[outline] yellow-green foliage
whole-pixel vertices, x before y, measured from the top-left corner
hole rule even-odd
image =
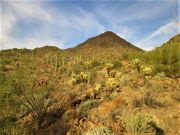
[[[90,61],[86,61],[88,62],[84,62],[85,68],[86,70],[87,68],[87,70],[91,68],[92,66]]]
[[[112,90],[116,89],[116,87],[117,89],[119,85],[117,80],[114,78],[108,78],[107,83],[106,81],[106,86]]]
[[[96,100],[92,99],[88,99],[90,100],[87,100],[80,104],[80,105],[77,110],[78,113],[82,113],[85,114],[87,112],[96,105]]]
[[[80,82],[84,82],[89,83],[90,81],[90,77],[87,73],[83,72],[81,72],[78,76]]]
[[[153,71],[152,68],[148,67],[144,67],[142,71],[143,75],[148,76],[149,76],[153,75]]]
[[[117,118],[118,118],[124,122],[126,126],[125,127],[126,130],[128,134],[133,135],[154,135],[156,134],[155,131],[154,127],[151,126],[151,123],[155,123],[152,120],[152,118],[146,114],[140,113],[130,113],[123,111],[122,115],[121,116],[117,116]]]
[[[108,68],[114,68],[114,64],[110,63],[107,63],[106,66]]]
[[[117,71],[113,70],[112,69],[109,73],[109,77],[111,78],[115,78]]]
[[[102,85],[100,84],[96,84],[95,91],[99,92],[102,88]]]
[[[140,72],[140,59],[136,59],[132,61],[133,63],[134,68],[135,67],[138,72]]]
[[[115,76],[116,79],[119,80],[120,80],[122,76],[122,72],[117,72]]]
[[[110,63],[107,63],[106,66],[107,73],[110,78],[110,73],[113,68],[114,68],[114,64]]]
[[[76,75],[77,74],[72,74],[72,78],[70,79],[68,84],[70,85],[74,85],[82,82],[89,83],[90,83],[90,78],[91,80],[90,75],[86,74],[88,73],[82,72],[80,74]]]
[[[136,65],[140,64],[140,59],[134,59],[133,62],[133,64],[137,64]]]

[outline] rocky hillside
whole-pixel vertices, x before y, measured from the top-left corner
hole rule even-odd
[[[100,46],[98,47],[113,48],[120,49],[120,48],[133,50],[136,51],[142,51],[142,49],[141,49],[137,47],[136,47],[130,43],[120,37],[114,33],[110,31],[108,31],[106,32],[101,34],[95,37],[93,37],[89,39],[83,43],[77,46],[77,47],[82,48],[87,48],[85,47],[89,48],[94,47]]]
[[[0,134],[5,135],[98,135],[180,135],[180,77],[173,75],[179,73],[180,68],[179,61],[179,41],[176,37],[172,38],[172,42],[166,42],[163,46],[145,54],[142,50],[135,47],[111,32],[107,32],[96,37],[90,39],[77,47],[65,50],[61,50],[55,47],[48,46],[41,48],[37,48],[33,50],[23,49],[11,49],[1,51],[0,68]]]

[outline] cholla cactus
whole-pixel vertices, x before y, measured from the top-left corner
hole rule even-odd
[[[118,71],[112,70],[109,72],[109,77],[111,78],[115,78],[115,76],[117,72]]]
[[[116,79],[119,80],[120,80],[122,76],[122,72],[117,72],[115,76]]]
[[[109,78],[106,83],[106,86],[113,90],[118,87],[118,83],[115,78]]]
[[[81,72],[80,74],[76,75],[77,74],[72,74],[72,77],[68,84],[70,85],[74,85],[82,82],[89,83],[90,81],[90,77],[87,73]]]
[[[134,64],[139,64],[140,63],[140,59],[136,59],[134,60],[133,61]]]
[[[145,76],[151,76],[153,73],[152,69],[149,67],[144,67],[142,71]]]
[[[79,80],[77,75],[76,74],[72,74],[72,77],[69,81],[68,85],[72,86],[73,85],[77,84]]]
[[[107,73],[110,78],[110,71],[114,68],[114,64],[108,63],[107,62],[106,67]]]
[[[99,92],[102,88],[102,85],[101,84],[97,84],[95,88],[95,91]]]
[[[110,63],[108,63],[107,62],[106,67],[110,68],[114,68],[114,64]]]
[[[82,82],[87,82],[85,83],[89,82],[89,78],[90,78],[88,74],[83,72],[82,72],[79,74],[80,78],[81,83]]]
[[[140,59],[137,59],[133,60],[133,63],[139,73],[140,73]]]

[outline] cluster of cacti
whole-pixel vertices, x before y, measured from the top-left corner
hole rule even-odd
[[[119,89],[119,85],[118,81],[114,78],[108,78],[107,82],[106,83],[106,87],[110,88],[112,90],[118,90]]]
[[[69,85],[74,85],[82,82],[86,83],[90,83],[90,79],[91,79],[89,75],[87,73],[83,72],[81,72],[81,73],[77,75],[73,73],[72,76],[72,77],[69,82]]]

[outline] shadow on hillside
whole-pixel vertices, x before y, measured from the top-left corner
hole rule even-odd
[[[165,135],[164,131],[162,131],[164,130],[159,127],[153,122],[152,122],[148,124],[151,125],[156,131],[156,135]]]

